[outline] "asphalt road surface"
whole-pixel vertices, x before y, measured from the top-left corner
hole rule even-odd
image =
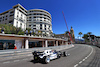
[[[34,64],[33,57],[28,57],[19,59],[9,60],[1,62],[0,63],[0,67],[79,67],[77,66],[84,67],[80,65],[88,65],[91,61],[92,59],[90,58],[93,58],[95,53],[95,51],[93,47],[87,45],[77,44],[76,44],[74,48],[69,49],[65,50],[69,53],[70,53],[70,56],[66,57],[62,57],[59,59],[54,60],[50,61],[50,63],[49,64],[35,63]],[[85,62],[88,61],[87,63]],[[88,60],[89,58],[89,62]]]

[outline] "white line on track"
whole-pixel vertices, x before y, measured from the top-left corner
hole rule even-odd
[[[85,61],[87,58],[88,57],[85,57]]]
[[[77,64],[75,65],[73,66],[76,67],[79,65]]]
[[[3,64],[10,63],[10,61],[6,61],[8,62],[3,62]]]
[[[84,61],[85,61],[85,59],[81,60]]]
[[[29,60],[27,59],[22,59],[25,60]]]
[[[84,61],[80,61],[79,64],[80,64]]]
[[[19,60],[14,60],[14,62],[17,62],[21,60]]]
[[[83,59],[83,60],[78,63],[79,64],[74,65],[74,67],[76,67],[80,64],[87,59],[89,58],[87,57],[90,57],[93,52],[93,49],[90,45],[89,48],[90,46],[92,50],[91,50],[90,54]]]

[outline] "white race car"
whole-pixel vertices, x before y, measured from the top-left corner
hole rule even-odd
[[[39,52],[35,51],[34,50],[33,54],[34,61],[41,61],[45,63],[49,63],[50,61],[51,60],[59,58],[62,56],[68,56],[70,54],[67,54],[64,50],[64,52],[53,50],[45,50],[41,52],[37,51]]]

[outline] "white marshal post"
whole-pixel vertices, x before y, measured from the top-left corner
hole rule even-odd
[[[28,39],[29,38],[25,39],[25,49],[28,49],[29,48]]]
[[[45,47],[48,47],[48,42],[49,41],[45,40]]]

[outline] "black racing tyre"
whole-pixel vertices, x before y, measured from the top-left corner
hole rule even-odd
[[[37,55],[37,52],[35,51],[31,53],[34,55]]]
[[[62,55],[61,51],[58,51],[57,54],[57,58],[60,58]]]
[[[63,54],[64,57],[67,57],[68,55],[66,51],[64,51]]]
[[[34,61],[38,61],[38,57],[36,56],[34,56]]]
[[[45,56],[44,59],[44,63],[48,64],[50,61],[50,57],[49,56]]]
[[[61,58],[61,55],[59,54],[58,53],[57,58]]]

